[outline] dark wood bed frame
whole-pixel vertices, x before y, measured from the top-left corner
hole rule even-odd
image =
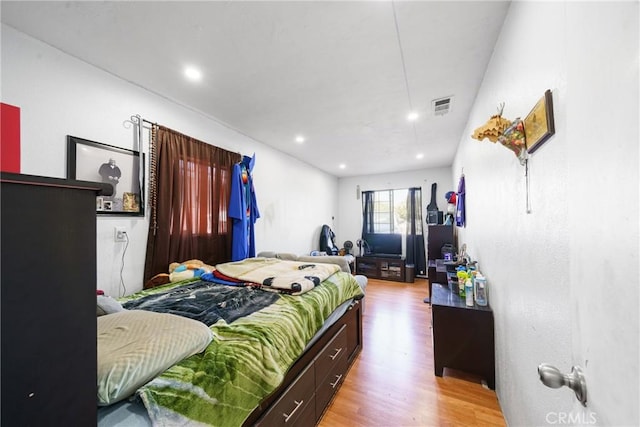
[[[242,426],[288,426],[295,425],[308,426],[317,424],[343,381],[349,368],[362,348],[362,304],[358,301],[354,301],[342,317],[335,323],[299,358],[286,375],[282,385],[263,401],[248,417]]]
[[[2,195],[2,264],[7,268],[2,268],[2,340],[1,425],[96,425],[96,316],[95,312],[96,242],[95,198],[97,194],[111,195],[111,186],[104,184],[3,173],[0,178]],[[250,414],[244,425],[296,425],[307,426],[317,424],[362,347],[362,305],[355,300],[344,315],[323,334],[292,366],[281,385]],[[47,286],[42,286],[42,281],[26,277],[25,273],[34,269],[35,264],[39,274],[46,275]],[[56,334],[42,333],[42,326],[56,320]],[[60,252],[61,241],[66,249]],[[74,375],[65,375],[73,369]]]

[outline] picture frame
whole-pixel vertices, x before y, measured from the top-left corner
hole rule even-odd
[[[546,90],[544,94],[529,113],[524,120],[524,127],[527,152],[530,154],[539,149],[545,141],[555,134],[552,94],[550,90]]]
[[[67,178],[85,181],[102,182],[109,183],[115,188],[112,196],[97,196],[96,201],[96,214],[100,215],[127,216],[144,216],[144,153],[139,152],[68,135],[67,140]]]

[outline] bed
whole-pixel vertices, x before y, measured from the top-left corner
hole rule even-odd
[[[117,425],[138,426],[212,425],[223,426],[259,425],[315,425],[321,417],[362,345],[361,300],[364,294],[354,277],[335,266],[262,258],[255,258],[236,263],[227,263],[216,266],[226,279],[236,279],[241,284],[224,284],[206,280],[190,280],[143,291],[120,300],[125,310],[99,318],[98,348],[99,354],[98,425],[102,427]],[[160,326],[160,320],[170,320],[169,325],[186,322],[184,326],[167,328],[168,344],[160,345],[155,341],[166,334],[146,331],[155,345],[151,353],[151,361],[166,357],[169,364],[156,372],[141,384],[123,386],[119,379],[114,381],[113,368],[109,365],[101,376],[101,362],[109,358],[101,354],[101,339],[113,340],[112,335],[125,334],[141,323],[137,319],[123,326],[113,325],[101,332],[101,319],[119,321],[120,316],[143,315],[153,328]],[[177,341],[187,341],[189,348],[181,354]],[[124,370],[137,371],[126,360]],[[129,348],[117,342],[113,348]],[[146,368],[154,363],[142,362]]]

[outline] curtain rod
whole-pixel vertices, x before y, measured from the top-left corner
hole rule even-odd
[[[141,125],[139,124],[144,123],[151,125],[158,126],[158,122],[152,122],[148,120],[143,118],[138,114],[130,116],[130,118],[131,122],[137,125]],[[142,134],[139,130],[139,140],[142,141]],[[242,153],[239,151],[234,151],[238,154],[242,156]],[[225,150],[229,151],[233,151],[231,150],[225,148]],[[150,126],[146,128],[150,129]],[[144,127],[146,126],[142,126],[140,127]],[[177,132],[179,131],[174,131]]]
[[[133,122],[137,123],[135,124],[146,123],[150,125],[158,125],[156,124],[158,123],[152,122],[143,118],[139,115],[132,115],[130,118],[132,122]]]
[[[138,127],[137,132],[137,136],[138,148],[140,153],[139,158],[138,179],[140,195],[140,205],[142,208],[145,204],[144,179],[144,160],[142,143],[143,139],[143,123],[147,123],[151,125],[155,124],[144,119],[139,115],[131,115],[130,118],[131,122],[136,124]],[[151,141],[149,141],[149,150],[150,154],[153,151]]]

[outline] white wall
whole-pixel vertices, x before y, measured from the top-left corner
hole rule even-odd
[[[517,426],[560,424],[630,426],[639,424],[638,340],[639,336],[638,225],[638,61],[638,2],[518,2],[512,3],[460,145],[452,171],[455,180],[464,167],[467,192],[467,227],[459,230],[459,243],[465,242],[490,282],[490,302],[495,315],[497,391],[508,425]],[[475,141],[468,136],[494,113],[499,102],[505,102],[505,118],[524,117],[547,88],[553,91],[556,132],[530,159],[530,192],[532,213],[526,214],[524,169],[510,151],[489,141]],[[568,388],[557,390],[544,387],[537,377],[536,366],[545,361],[568,373],[573,364],[584,368],[588,387],[588,407],[583,409]]]
[[[305,253],[317,248],[320,227],[337,215],[337,178],[327,174],[230,129],[211,118],[151,93],[72,57],[11,28],[2,25],[2,102],[21,107],[21,173],[66,178],[66,134],[129,149],[137,149],[134,138],[135,129],[124,125],[131,115],[139,114],[145,118],[217,146],[250,155],[256,153],[254,179],[261,217],[256,224],[257,250],[276,250]],[[124,245],[113,241],[114,226],[125,226],[131,240],[124,259],[123,277],[128,293],[141,289],[148,223],[148,217],[99,217],[97,223],[97,287],[114,296],[123,292],[119,285]]]
[[[612,4],[567,4],[568,61],[567,116],[569,179],[570,274],[572,313],[572,337],[573,361],[584,365],[590,381],[590,410],[597,414],[601,425],[640,425],[639,406],[640,393],[639,370],[640,355],[639,276],[628,272],[639,271],[639,189],[640,55],[639,2]],[[577,49],[578,44],[589,49]],[[611,204],[599,204],[607,199]],[[622,199],[616,197],[621,189]]]
[[[404,172],[375,175],[364,175],[339,179],[338,186],[338,203],[339,209],[338,214],[339,222],[334,229],[336,236],[335,242],[340,248],[345,240],[351,240],[354,244],[361,237],[362,227],[362,199],[357,197],[357,185],[361,191],[367,191],[397,189],[404,189],[412,187],[422,187],[422,205],[423,223],[426,223],[426,207],[431,197],[431,183],[437,183],[436,201],[439,209],[446,212],[447,203],[444,196],[447,192],[456,190],[452,183],[450,168],[435,168],[433,169],[413,170]]]
[[[431,182],[438,182],[438,205],[444,202],[442,194],[455,186],[463,167],[467,185],[467,227],[459,230],[459,243],[466,243],[488,278],[496,323],[497,391],[507,421],[511,426],[546,425],[561,413],[594,416],[598,425],[640,425],[638,414],[638,167],[638,2],[604,3],[516,2],[512,4],[451,170],[432,170],[338,180],[226,128],[210,118],[161,98],[79,61],[2,25],[2,101],[22,108],[22,172],[64,178],[66,157],[65,138],[68,134],[133,149],[133,130],[121,124],[134,113],[226,149],[257,155],[255,178],[262,218],[257,223],[258,250],[282,250],[301,253],[316,247],[319,227],[326,222],[335,229],[338,243],[359,238],[361,226],[361,201],[355,198],[356,184],[364,191],[421,185],[427,204]],[[553,90],[557,134],[531,157],[531,214],[526,214],[524,170],[509,151],[489,142],[472,140],[468,135],[487,120],[500,102],[506,102],[505,117],[524,116],[547,88]],[[98,287],[117,294],[123,244],[113,244],[113,226],[126,225],[132,240],[125,258],[124,278],[129,292],[140,288],[147,229],[147,219],[98,218]],[[541,385],[535,369],[540,362],[551,362],[567,373],[573,363],[582,365],[587,375],[589,406],[582,411],[568,389],[552,390]],[[586,417],[571,424],[593,424]]]

